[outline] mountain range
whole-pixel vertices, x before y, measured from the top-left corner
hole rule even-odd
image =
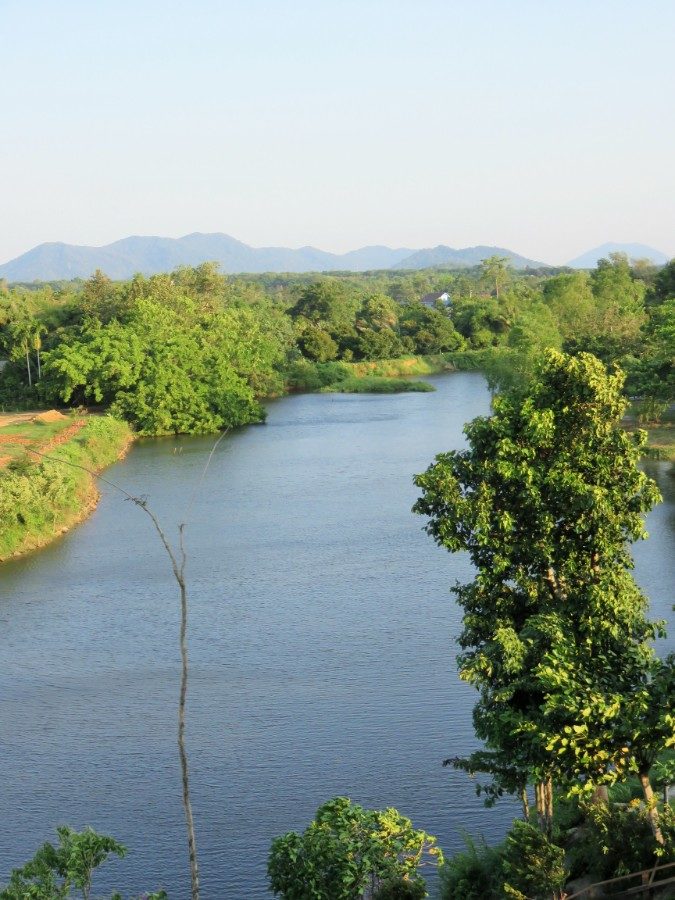
[[[0,276],[11,282],[47,281],[89,277],[96,269],[100,269],[113,279],[126,279],[139,272],[147,275],[172,270],[181,265],[197,265],[205,261],[217,261],[225,273],[359,271],[378,269],[417,269],[438,266],[471,266],[492,255],[506,256],[515,268],[538,267],[544,265],[503,248],[486,246],[455,249],[442,245],[429,249],[391,248],[383,246],[369,246],[342,254],[333,254],[310,246],[294,249],[279,247],[254,248],[227,235],[195,233],[178,238],[132,236],[101,247],[78,246],[61,243],[44,243],[0,266]]]
[[[127,279],[139,272],[146,275],[170,271],[181,265],[197,265],[206,261],[217,261],[224,273],[362,271],[382,269],[422,269],[436,267],[452,268],[477,265],[485,258],[495,255],[506,257],[516,269],[545,267],[546,264],[526,258],[508,249],[484,245],[455,249],[444,245],[423,249],[368,246],[342,254],[334,254],[310,246],[294,249],[279,247],[254,248],[223,233],[195,233],[178,238],[131,236],[101,247],[80,246],[61,243],[43,243],[0,266],[0,277],[12,282],[53,281],[88,277],[99,268],[114,280]],[[646,245],[608,243],[587,252],[566,264],[573,268],[593,268],[598,260],[615,251],[624,252],[632,259],[647,258],[661,265],[669,260],[665,254]]]

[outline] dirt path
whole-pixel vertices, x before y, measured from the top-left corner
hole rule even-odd
[[[35,411],[7,413],[0,413],[0,428],[8,425],[31,421],[36,416],[40,414],[44,410],[35,410]]]
[[[42,453],[48,453],[54,448],[67,442],[85,426],[86,422],[83,417],[73,421],[60,431],[40,442],[31,437],[26,437],[20,434],[0,434],[0,449],[9,445],[17,445],[30,447]],[[6,414],[0,414],[0,429],[4,426],[19,425],[36,421],[51,422],[63,420],[64,423],[68,421],[67,417],[55,410],[47,411]],[[5,467],[14,457],[3,453],[0,457],[0,469]]]

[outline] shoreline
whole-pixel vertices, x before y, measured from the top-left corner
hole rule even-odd
[[[71,498],[72,505],[65,506],[55,513],[52,529],[32,532],[28,529],[18,545],[9,552],[0,553],[0,564],[24,556],[41,549],[56,541],[89,517],[96,509],[101,495],[94,477],[110,466],[124,458],[137,438],[128,425],[109,416],[99,417],[90,416],[84,429],[98,418],[115,422],[120,432],[112,447],[114,454],[112,458],[107,453],[102,461],[88,465],[80,460],[76,464],[92,471],[95,475],[81,469],[80,481],[74,481]],[[411,356],[390,360],[365,361],[343,364],[352,371],[351,379],[367,382],[381,380],[384,385],[406,377],[457,373],[465,371],[480,371],[479,362],[481,351],[477,352],[474,358],[462,359],[467,351],[462,354],[447,353],[424,356]],[[675,460],[674,446],[652,446],[648,441],[641,458],[662,461]],[[325,387],[295,391],[289,390],[280,396],[291,396],[295,393],[326,393]],[[629,431],[635,429],[635,423],[626,421],[624,427]],[[340,391],[339,385],[327,389]],[[470,363],[462,367],[461,362]],[[452,360],[455,355],[460,358]]]
[[[56,541],[90,516],[96,508],[101,494],[96,484],[96,475],[126,456],[135,438],[128,425],[109,416],[97,417],[91,416],[72,440],[59,446],[71,458],[63,460],[61,466],[57,457],[41,460],[25,467],[25,471],[5,473],[9,489],[15,495],[28,496],[27,509],[18,510],[10,527],[11,535],[2,535],[9,546],[0,552],[0,564],[22,557],[41,549]],[[61,489],[60,506],[49,505],[50,491]]]

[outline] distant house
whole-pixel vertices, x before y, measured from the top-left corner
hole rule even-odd
[[[436,308],[439,303],[446,307],[450,304],[451,300],[450,295],[446,292],[433,292],[427,294],[421,298],[421,303],[428,308]]]

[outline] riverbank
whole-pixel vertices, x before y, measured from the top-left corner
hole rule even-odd
[[[64,415],[52,412],[6,414],[0,421],[0,562],[45,546],[86,518],[96,508],[98,493],[94,478],[85,471],[39,458],[31,450],[55,455],[76,465],[99,472],[123,456],[133,440],[133,433],[127,424],[108,415],[78,414]],[[434,386],[413,377],[463,371],[482,371],[496,353],[488,349],[370,361],[318,363],[300,359],[288,374],[286,388],[291,393],[388,393],[433,391]],[[649,435],[645,458],[675,460],[675,424],[669,421],[657,426],[644,426]],[[634,417],[625,420],[626,429],[636,428]]]
[[[461,370],[463,366],[455,364],[452,359],[453,354],[438,354],[423,356],[409,356],[391,359],[354,362],[335,361],[320,363],[303,359],[295,362],[286,374],[286,385],[289,393],[311,393],[315,392],[330,393],[385,393],[430,391],[434,388],[425,381],[413,380],[414,376],[426,376]],[[472,370],[480,366],[466,365],[466,370]]]
[[[127,424],[107,415],[80,415],[66,416],[56,413],[45,413],[0,428],[0,562],[26,553],[46,545],[87,517],[96,506],[98,494],[94,478],[85,469],[98,473],[124,455],[133,438],[131,430]]]

